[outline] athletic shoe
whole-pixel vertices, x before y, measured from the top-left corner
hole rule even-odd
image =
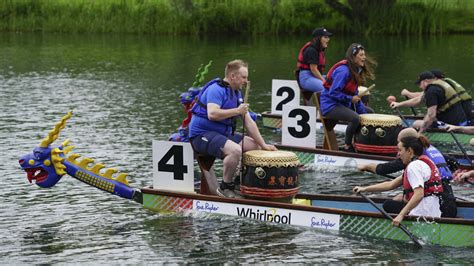
[[[242,196],[238,194],[233,190],[229,189],[221,189],[220,187],[218,188],[217,188],[216,192],[219,196],[229,198],[242,198]]]
[[[348,147],[350,148],[345,149],[347,148],[341,147],[338,149],[341,151],[350,152],[354,153],[356,152],[353,146],[352,145]]]

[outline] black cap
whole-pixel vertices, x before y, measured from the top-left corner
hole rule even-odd
[[[441,70],[437,69],[432,69],[434,70],[430,70],[430,71],[436,78],[441,79],[445,78],[445,75]]]
[[[322,36],[332,36],[333,34],[328,31],[326,30],[328,29],[322,28],[317,28],[313,30],[312,35],[313,37]]]
[[[422,82],[421,81],[428,79],[433,79],[437,77],[431,72],[429,71],[425,71],[421,73],[420,73],[417,80],[415,82],[416,85],[418,85]]]

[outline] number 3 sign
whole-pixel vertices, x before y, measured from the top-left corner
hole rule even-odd
[[[160,189],[187,192],[194,192],[194,174],[193,151],[190,143],[163,141],[157,141],[153,140],[152,144],[153,150],[153,187],[156,189]]]
[[[316,144],[316,108],[311,106],[283,106],[282,125],[282,144],[286,145],[311,148],[315,148]]]

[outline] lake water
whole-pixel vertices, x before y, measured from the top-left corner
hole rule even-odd
[[[0,38],[0,143],[3,179],[0,209],[0,263],[10,263],[223,263],[227,262],[246,263],[270,262],[335,263],[474,263],[474,252],[469,249],[430,247],[418,250],[407,244],[343,234],[331,234],[305,228],[281,226],[240,219],[235,217],[152,213],[138,204],[102,192],[65,175],[52,189],[41,189],[28,183],[25,173],[18,167],[19,156],[31,151],[68,110],[73,110],[74,114],[57,140],[71,139],[77,153],[128,173],[131,185],[137,187],[150,185],[152,174],[151,141],[164,140],[177,128],[184,116],[177,96],[192,85],[197,68],[210,60],[214,61],[206,80],[222,75],[226,61],[239,58],[249,61],[252,89],[249,101],[253,110],[259,112],[270,109],[271,82],[272,78],[292,80],[296,54],[307,37],[210,37],[206,38],[102,35],[55,35],[3,33]],[[336,36],[331,41],[327,53],[328,66],[341,59],[348,45],[353,42],[361,42],[378,61],[376,87],[370,104],[379,112],[390,112],[384,100],[389,94],[398,94],[402,88],[416,89],[413,83],[418,73],[426,69],[440,68],[472,92],[474,85],[472,74],[474,67],[474,36],[400,37]],[[324,171],[303,173],[303,192],[349,194],[354,185],[381,182],[382,178],[347,170],[332,169]],[[467,185],[454,187],[457,195],[474,201],[474,188]],[[275,139],[273,131],[262,130],[267,139]]]

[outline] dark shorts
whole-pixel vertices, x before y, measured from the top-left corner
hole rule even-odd
[[[195,152],[208,155],[213,156],[222,160],[224,156],[223,151],[224,146],[227,140],[230,140],[236,143],[240,143],[243,137],[242,135],[238,134],[226,136],[214,131],[210,131],[205,133],[198,136],[192,138],[191,143]]]

